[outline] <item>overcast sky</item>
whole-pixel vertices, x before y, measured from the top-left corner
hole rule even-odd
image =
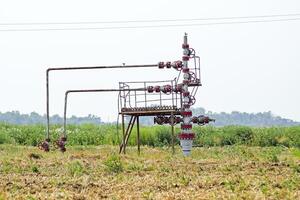
[[[300,58],[299,53],[300,37],[300,21],[287,21],[283,22],[201,26],[162,28],[66,31],[40,31],[26,32],[18,31],[12,32],[0,31],[0,112],[18,110],[23,113],[29,113],[35,111],[41,114],[45,113],[45,72],[48,67],[70,66],[117,65],[122,63],[131,64],[152,64],[160,61],[177,60],[181,58],[182,52],[181,46],[183,33],[188,32],[190,46],[196,49],[202,60],[202,86],[198,91],[196,107],[200,106],[215,112],[228,112],[235,111],[256,112],[271,111],[277,115],[300,121]],[[193,1],[171,0],[148,1],[134,0],[121,1],[57,0],[45,1],[35,0],[0,0],[0,23],[57,22],[104,21],[127,20],[174,19],[266,15],[300,13],[300,1],[294,0],[197,0]],[[140,70],[112,71],[67,72],[51,72],[51,114],[63,114],[64,91],[68,89],[97,88],[118,88],[118,81],[135,80],[156,80],[175,77],[177,73],[171,70],[161,71],[154,69]],[[90,114],[101,116],[105,120],[114,121],[117,116],[117,94],[75,94],[70,97],[70,106],[69,115],[75,114],[80,116]],[[1,25],[0,29],[40,28],[42,26],[6,26]],[[44,26],[41,28],[65,28],[66,24],[59,26]],[[80,26],[81,27],[102,27],[103,24]],[[66,27],[80,27],[74,25]]]

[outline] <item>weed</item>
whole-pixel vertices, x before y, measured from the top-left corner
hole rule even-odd
[[[140,171],[144,168],[140,165],[135,163],[131,163],[133,164],[129,164],[127,167],[128,170],[131,171]]]
[[[188,186],[190,184],[191,180],[191,178],[187,176],[184,175],[180,177],[180,183],[185,186]]]
[[[274,163],[278,163],[279,161],[279,159],[276,154],[271,154],[270,159],[270,161]]]
[[[32,172],[35,173],[39,173],[39,170],[37,166],[32,166],[31,169]]]
[[[31,153],[27,156],[31,159],[40,159],[43,157],[39,154],[33,153]]]
[[[5,194],[1,192],[0,193],[0,200],[6,200],[7,199]]]
[[[119,173],[123,171],[123,165],[119,156],[115,154],[114,154],[109,157],[109,158],[104,161],[104,165],[106,166],[106,170],[109,172],[115,173]]]
[[[70,175],[73,176],[73,177],[82,175],[84,172],[84,167],[82,163],[78,160],[76,160],[72,162],[67,165],[67,168]]]
[[[291,149],[292,154],[296,157],[299,158],[300,158],[300,150],[295,148],[296,149]]]

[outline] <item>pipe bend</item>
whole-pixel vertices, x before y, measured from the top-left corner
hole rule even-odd
[[[68,96],[69,93],[71,93],[71,90],[67,90],[65,93],[65,96]]]
[[[53,70],[53,68],[47,68],[46,73],[49,74],[49,72]]]

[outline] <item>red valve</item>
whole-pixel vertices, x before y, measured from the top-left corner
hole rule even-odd
[[[154,89],[155,92],[160,92],[160,86],[155,86]]]
[[[186,139],[191,140],[195,138],[195,134],[193,133],[181,133],[180,135],[179,133],[179,138],[182,139]]]
[[[189,48],[189,44],[182,44],[182,48],[184,49],[188,49]]]
[[[189,73],[189,68],[184,68],[182,69],[183,73]]]
[[[190,80],[183,80],[184,85],[185,84],[189,84],[190,82]]]
[[[160,125],[164,124],[163,123],[163,117],[157,116],[159,117],[155,117],[154,119],[154,123],[156,123]]]
[[[50,139],[46,139],[46,140],[39,144],[38,146],[40,149],[46,151],[44,152],[49,152],[50,150],[50,144],[49,146]]]
[[[66,137],[61,137],[57,142],[56,140],[56,144],[58,148],[59,148],[61,152],[65,152],[66,150],[65,146],[67,139]]]
[[[163,85],[163,89],[162,92],[166,94],[170,93],[172,90],[172,86],[170,85],[165,85],[164,87]]]
[[[168,117],[163,117],[163,120],[164,124],[170,124],[170,118]]]
[[[166,68],[171,68],[171,62],[166,62],[166,66],[165,64]]]
[[[173,68],[177,70],[180,70],[183,66],[183,65],[182,61],[177,61],[173,62]]]
[[[192,124],[181,124],[181,129],[192,129]]]
[[[184,103],[183,108],[189,109],[190,107],[190,105],[189,104],[185,104]]]
[[[174,123],[178,123],[177,124],[181,122],[182,121],[181,117],[176,117],[174,121],[176,122]]]
[[[198,123],[198,117],[194,117],[196,116],[192,117],[191,122],[196,123]]]
[[[153,93],[154,89],[154,87],[153,86],[149,86],[148,85],[147,90],[149,93]]]
[[[192,117],[191,122],[193,123],[197,123],[198,125],[202,125],[207,124],[212,121],[216,121],[215,120],[203,115],[201,115],[197,117],[197,116]]]
[[[183,61],[189,61],[189,56],[184,55],[182,58]]]
[[[190,92],[186,91],[188,92],[184,92],[182,93],[184,97],[188,97],[190,94]]]
[[[192,116],[192,111],[182,111],[181,114],[183,117],[188,117]]]
[[[164,62],[159,62],[158,65],[159,68],[162,69],[164,68]]]
[[[178,93],[179,91],[181,93],[183,89],[183,85],[181,84],[179,84],[175,86],[174,91],[174,92]]]

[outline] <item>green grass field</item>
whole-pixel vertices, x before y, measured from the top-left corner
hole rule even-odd
[[[136,145],[136,133],[134,129],[126,155],[117,155],[120,138],[116,131],[116,126],[110,125],[87,125],[77,126],[69,125],[68,130],[68,137],[67,152],[61,153],[52,146],[51,151],[47,153],[40,150],[35,146],[44,139],[45,128],[43,125],[23,126],[0,124],[0,200],[7,199],[300,199],[300,127],[285,127],[255,128],[232,126],[218,128],[209,126],[193,128],[196,134],[195,146],[190,157],[183,157],[181,150],[177,142],[175,155],[172,155],[170,145],[171,141],[170,126],[141,127],[142,154],[138,157]],[[61,126],[51,126],[52,141],[57,139],[61,133]]]
[[[195,126],[194,130],[196,134],[196,139],[194,144],[200,146],[222,146],[238,144],[253,146],[275,146],[296,147],[300,147],[300,126],[288,127],[251,128],[249,127],[238,126],[214,127],[210,126],[200,127]],[[68,125],[68,146],[77,145],[116,145],[120,143],[121,139],[121,129],[118,135],[116,125],[87,125]],[[0,144],[13,144],[35,146],[45,138],[45,125],[18,125],[0,124]],[[141,141],[142,145],[146,145],[154,147],[168,146],[171,142],[171,131],[170,126],[145,126],[141,128]],[[51,134],[52,140],[57,140],[62,132],[61,126],[55,125],[51,127]],[[129,145],[136,145],[136,131],[135,127],[129,141]],[[180,132],[179,128],[176,128],[176,133]]]
[[[222,147],[206,147],[194,148],[190,157],[183,157],[178,146],[175,155],[171,155],[171,149],[164,147],[142,147],[142,154],[138,156],[135,147],[128,147],[128,154],[119,156],[117,152],[117,146],[72,146],[64,154],[58,151],[43,152],[34,147],[7,145],[0,145],[0,199],[108,199],[300,199],[300,152],[297,148],[275,147],[253,147],[237,145]]]

